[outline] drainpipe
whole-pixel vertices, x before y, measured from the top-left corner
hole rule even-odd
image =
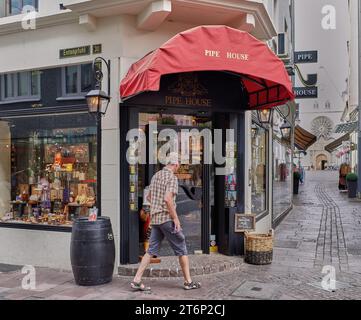
[[[358,5],[358,71],[359,69],[358,76],[358,110],[359,108],[358,115],[358,147],[357,145],[358,153],[357,165],[358,183],[358,195],[360,199],[361,197],[361,6],[359,2],[358,1],[357,7]]]

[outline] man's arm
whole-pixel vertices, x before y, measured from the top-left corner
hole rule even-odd
[[[173,220],[175,224],[175,227],[177,232],[181,230],[181,227],[179,219],[175,208],[173,198],[174,200],[174,194],[171,192],[166,192],[164,200],[167,206],[170,216]]]

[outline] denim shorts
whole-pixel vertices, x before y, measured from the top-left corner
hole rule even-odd
[[[167,239],[174,252],[175,256],[184,256],[188,255],[186,246],[185,237],[182,231],[175,232],[175,225],[173,221],[169,221],[165,223],[160,225],[152,225],[151,234],[149,242],[149,248],[147,253],[152,256],[158,256],[162,241],[165,237]]]

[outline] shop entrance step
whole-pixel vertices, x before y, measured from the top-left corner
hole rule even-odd
[[[192,276],[197,275],[205,275],[223,272],[238,270],[243,263],[243,258],[238,256],[236,257],[230,257],[216,253],[212,253],[208,255],[204,254],[200,255],[189,255],[190,265],[190,271]],[[182,277],[182,272],[178,262],[178,258],[173,256],[168,256],[164,257],[160,257],[162,263],[155,264],[151,264],[144,273],[144,277],[149,278],[159,278]],[[134,276],[140,264],[135,264],[121,265],[118,269],[118,274],[122,276]]]

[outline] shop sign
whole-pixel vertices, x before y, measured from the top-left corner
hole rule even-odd
[[[189,106],[209,107],[213,106],[212,105],[212,101],[211,99],[207,99],[194,97],[190,97],[172,96],[165,96],[165,104],[168,105],[175,105],[182,106],[180,105]]]
[[[59,55],[60,59],[67,58],[71,58],[81,56],[89,55],[93,53],[94,54],[100,54],[102,51],[102,45],[100,44],[96,44],[92,46],[88,45],[79,47],[72,48],[62,49],[59,51]]]
[[[297,63],[317,63],[318,61],[318,51],[300,51],[294,53],[294,62]]]
[[[102,53],[102,45],[100,44],[95,44],[97,45],[93,45],[93,54],[98,54]]]
[[[255,231],[256,223],[256,215],[252,214],[235,214],[235,232],[237,233],[241,233],[247,231]]]
[[[208,107],[212,107],[212,100],[207,97],[205,98],[201,96],[207,96],[208,91],[200,82],[197,76],[193,74],[180,74],[177,80],[168,87],[168,91],[170,94],[165,96],[165,100],[164,101],[165,105],[181,106],[182,105],[187,106]]]
[[[296,97],[296,99],[301,99],[314,98],[318,98],[318,87],[295,87],[294,90]]]

